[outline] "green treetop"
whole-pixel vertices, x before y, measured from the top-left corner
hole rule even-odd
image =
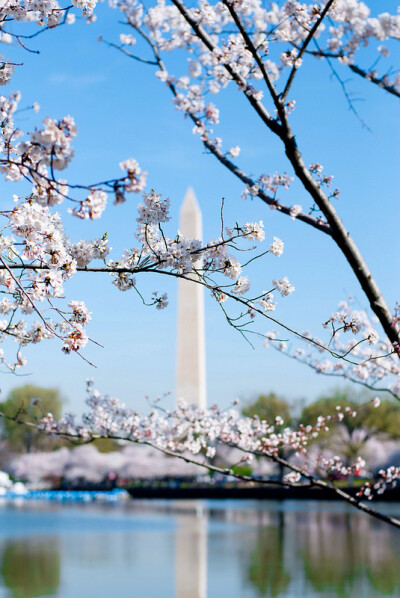
[[[33,450],[51,450],[60,444],[60,441],[51,438],[32,427],[29,427],[6,418],[14,418],[20,422],[38,423],[43,416],[49,412],[53,413],[54,417],[58,419],[61,415],[62,401],[59,391],[55,389],[49,389],[28,385],[11,390],[6,400],[0,404],[0,410],[6,417],[2,419],[2,436],[7,439],[10,449],[15,452],[29,452]]]
[[[387,400],[383,400],[378,407],[375,407],[369,395],[352,395],[348,390],[334,392],[330,397],[322,397],[302,409],[300,420],[304,425],[314,425],[319,415],[326,416],[334,416],[328,425],[329,431],[321,433],[315,441],[341,454],[349,463],[358,456],[368,441],[373,437],[383,440],[400,439],[400,404]],[[344,418],[340,422],[337,416],[339,406]]]
[[[277,417],[281,417],[283,419],[285,428],[289,426],[292,420],[289,403],[284,399],[279,397],[274,393],[272,392],[266,395],[260,395],[254,403],[250,403],[243,408],[242,412],[244,416],[251,417],[258,416],[260,420],[266,420],[269,424],[274,425]]]

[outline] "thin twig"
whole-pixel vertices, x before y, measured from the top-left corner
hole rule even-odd
[[[313,38],[317,30],[330,9],[335,0],[328,0],[320,16],[310,30],[305,40],[302,45],[296,59],[300,61],[309,44]],[[294,63],[286,84],[284,90],[281,95],[281,99],[284,101],[286,98],[298,68]]]

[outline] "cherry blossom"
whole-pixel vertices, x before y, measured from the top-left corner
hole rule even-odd
[[[56,171],[67,169],[73,157],[73,141],[77,134],[77,127],[71,116],[58,120],[47,117],[43,120],[43,126],[26,135],[15,129],[12,119],[20,98],[18,94],[0,100],[6,124],[1,133],[4,142],[0,168],[5,174],[5,178],[16,183],[23,179],[29,179],[33,186],[29,196],[14,195],[14,207],[0,213],[4,222],[1,235],[0,284],[6,294],[1,303],[0,313],[12,315],[11,320],[3,322],[1,340],[14,339],[21,347],[50,338],[59,337],[64,353],[80,352],[90,340],[85,329],[91,318],[88,308],[81,300],[67,300],[64,308],[65,283],[79,271],[89,269],[112,274],[112,283],[122,292],[137,288],[138,276],[142,270],[156,272],[162,270],[173,276],[190,276],[195,270],[197,282],[206,286],[218,302],[230,298],[240,301],[244,315],[248,312],[252,298],[248,296],[250,281],[242,273],[242,266],[231,250],[254,251],[254,242],[261,243],[265,237],[263,222],[250,222],[227,229],[227,236],[202,243],[196,239],[190,239],[177,232],[171,238],[163,228],[170,220],[170,201],[155,191],[144,191],[147,175],[133,157],[119,163],[123,176],[95,186],[77,186],[83,198],[77,197],[76,186],[56,177]],[[60,215],[55,209],[64,201],[73,205],[66,212],[82,220],[98,220],[107,208],[109,195],[116,196],[115,204],[125,201],[125,193],[141,192],[142,199],[137,208],[136,246],[126,249],[120,257],[110,255],[112,251],[107,234],[97,239],[70,242]],[[168,305],[168,295],[157,291],[146,302],[160,310]],[[1,363],[12,369],[23,366],[24,360],[18,348],[15,363],[7,363],[2,352]],[[281,250],[282,242],[274,238],[271,252],[277,255]],[[11,150],[10,137],[22,139]],[[41,320],[30,323],[25,316]],[[246,241],[251,243],[246,248],[239,245]],[[214,113],[210,106],[209,118]]]
[[[251,476],[236,474],[233,469],[238,459],[222,469],[214,464],[213,460],[219,445],[233,448],[242,454],[241,463],[251,463],[255,457],[267,459],[285,466],[289,471],[281,483],[290,486],[309,484],[322,487],[336,494],[357,508],[399,527],[400,522],[367,507],[360,501],[364,499],[371,500],[374,496],[395,485],[400,476],[400,468],[391,467],[380,471],[377,478],[366,483],[360,490],[356,499],[334,485],[332,481],[339,475],[343,478],[370,475],[363,458],[359,456],[346,466],[338,456],[324,457],[320,455],[313,456],[310,446],[321,433],[329,430],[330,425],[343,418],[342,408],[338,404],[335,415],[318,416],[315,425],[300,425],[296,428],[285,427],[283,419],[279,416],[273,421],[260,420],[257,416],[251,418],[243,417],[233,408],[222,410],[215,405],[206,410],[193,405],[189,405],[180,399],[175,409],[170,411],[155,404],[149,414],[141,415],[130,409],[116,398],[104,395],[95,389],[92,381],[87,382],[87,402],[89,409],[78,422],[74,415],[67,415],[57,421],[50,412],[42,418],[40,426],[45,432],[87,442],[96,438],[112,438],[151,446],[168,455],[172,455],[203,467],[239,478],[251,480]],[[281,457],[282,449],[288,449],[292,457],[288,460]],[[351,407],[345,407],[346,415],[351,417],[357,415]],[[271,483],[269,479],[256,478],[258,483]]]
[[[385,65],[400,31],[400,15],[371,10],[360,1],[330,0],[320,5],[291,0],[266,7],[260,0],[202,2],[186,5],[180,0],[157,0],[146,7],[137,0],[111,0],[111,7],[120,11],[126,27],[114,48],[155,68],[155,76],[170,91],[175,108],[185,116],[204,147],[242,182],[242,198],[259,198],[272,209],[311,226],[334,239],[352,267],[375,316],[344,302],[321,324],[325,341],[307,331],[299,333],[270,315],[278,308],[273,293],[286,297],[295,289],[285,274],[273,271],[272,289],[255,292],[246,274],[242,251],[255,252],[254,244],[268,240],[269,253],[279,258],[285,243],[260,221],[223,227],[219,237],[202,242],[185,237],[170,224],[170,200],[154,190],[146,191],[147,174],[133,157],[121,161],[119,176],[98,184],[75,184],[58,174],[67,170],[73,158],[77,126],[72,116],[45,117],[39,127],[24,133],[13,121],[20,99],[19,92],[0,97],[0,171],[7,182],[31,184],[31,193],[14,193],[9,208],[1,210],[0,284],[3,295],[0,304],[0,341],[15,341],[16,349],[12,361],[1,348],[0,363],[13,371],[26,363],[21,348],[56,336],[64,353],[81,352],[90,339],[86,327],[91,318],[88,306],[78,299],[68,298],[68,281],[79,271],[108,272],[115,287],[124,292],[138,288],[141,272],[163,273],[204,285],[220,305],[229,323],[240,329],[243,321],[261,316],[303,343],[295,348],[275,330],[265,333],[265,344],[310,367],[322,375],[343,377],[378,391],[388,389],[396,399],[400,397],[399,340],[399,309],[390,310],[333,205],[341,191],[332,188],[333,175],[326,174],[320,162],[305,165],[292,123],[295,100],[291,98],[294,80],[307,62],[323,58],[335,74],[334,62],[343,73],[347,70],[396,97],[400,97],[400,75]],[[307,482],[336,490],[328,484],[334,475],[350,476],[366,470],[361,456],[347,466],[336,455],[313,462],[308,450],[309,442],[329,427],[330,419],[320,416],[314,426],[285,427],[280,418],[273,422],[243,418],[234,410],[221,411],[217,406],[203,411],[182,402],[173,412],[154,411],[145,417],[133,412],[116,399],[102,396],[89,385],[89,411],[78,425],[70,414],[56,423],[51,413],[43,418],[42,427],[47,432],[89,440],[100,435],[153,445],[168,454],[212,460],[217,442],[241,450],[244,464],[256,456],[282,463],[278,450],[289,446],[299,461],[284,464],[291,471],[284,480],[289,485]],[[282,142],[289,164],[289,173],[274,171],[275,167],[250,176],[235,161],[246,156],[237,144],[229,149],[215,130],[223,119],[217,95],[235,87],[265,128]],[[68,201],[69,214],[83,221],[100,219],[110,207],[110,197],[118,207],[132,193],[141,193],[134,244],[115,256],[106,234],[93,240],[70,241],[57,207]],[[73,0],[73,9],[54,0],[31,3],[4,3],[1,36],[11,53],[13,40],[21,41],[16,32],[17,22],[28,22],[44,29],[75,22],[74,7],[90,22],[94,21],[95,0]],[[392,466],[361,488],[358,499],[369,499],[397,482],[400,470]],[[0,84],[7,85],[18,65],[6,56],[0,63]],[[145,302],[161,310],[168,305],[167,293],[156,291]],[[175,74],[176,62],[168,57],[174,51],[188,56],[183,69]],[[337,75],[351,109],[357,114],[343,79]],[[230,317],[226,306],[235,304],[240,314]],[[316,464],[324,473],[324,480],[314,478]],[[365,510],[356,499],[344,495],[345,500]],[[300,185],[300,191],[291,189],[294,177]],[[292,198],[287,205],[281,199],[287,192]],[[339,409],[335,417],[339,422],[345,416]],[[381,400],[377,396],[372,403],[378,409]],[[151,55],[142,58],[143,46]]]
[[[287,277],[282,278],[284,279],[278,280],[273,280],[273,283],[275,287],[278,291],[283,297],[289,295],[295,290],[294,286],[290,283]]]
[[[320,374],[332,377],[340,377],[364,386],[373,390],[387,390],[396,398],[400,398],[400,369],[398,357],[391,344],[377,329],[377,318],[372,318],[364,311],[353,309],[352,300],[340,302],[337,310],[326,321],[322,323],[322,327],[328,332],[328,337],[325,341],[313,336],[308,332],[303,332],[304,345],[301,347],[269,345],[304,364]],[[331,359],[326,359],[326,351],[322,348],[328,345],[331,350]],[[377,396],[372,403],[378,407],[381,401]],[[336,359],[339,352],[344,358],[340,360]]]
[[[278,257],[282,255],[284,248],[284,244],[282,240],[277,237],[274,237],[273,243],[270,245],[269,252],[274,255]]]

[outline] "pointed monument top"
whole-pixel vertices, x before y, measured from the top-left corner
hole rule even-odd
[[[181,208],[181,213],[184,212],[200,212],[200,207],[197,200],[196,196],[192,187],[189,187],[186,192]]]
[[[202,214],[193,189],[189,187],[186,193],[180,212],[180,230],[182,234],[190,238],[200,240],[202,239]]]

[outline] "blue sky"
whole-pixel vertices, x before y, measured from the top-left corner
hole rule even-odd
[[[280,258],[267,257],[252,270],[251,278],[266,289],[273,278],[288,275],[297,292],[281,301],[277,316],[297,329],[311,329],[316,334],[322,333],[321,324],[344,298],[353,294],[360,308],[368,307],[351,270],[329,237],[271,211],[258,200],[241,200],[242,184],[204,152],[198,138],[191,134],[191,124],[173,107],[168,90],[154,77],[153,67],[137,64],[96,40],[100,35],[115,42],[124,28],[117,23],[120,14],[100,4],[97,22],[89,26],[83,22],[38,36],[30,46],[41,51],[39,55],[12,49],[12,57],[25,62],[3,93],[19,88],[22,93],[22,105],[41,104],[39,115],[21,114],[18,125],[29,128],[46,116],[74,115],[79,133],[74,145],[75,157],[67,175],[69,180],[89,183],[120,175],[118,161],[134,156],[149,174],[147,184],[171,199],[173,217],[168,230],[176,231],[179,208],[188,185],[194,188],[203,212],[204,239],[218,235],[221,197],[226,198],[225,222],[264,220],[268,241],[275,235],[285,240],[285,254]],[[362,127],[349,108],[337,82],[332,80],[327,65],[313,60],[302,68],[291,93],[297,104],[291,121],[306,163],[320,161],[342,191],[336,207],[381,286],[391,307],[399,297],[398,204],[398,101],[342,69],[350,90],[361,100],[356,105],[372,132]],[[88,332],[105,347],[89,346],[85,354],[98,365],[95,370],[76,356],[64,356],[55,341],[25,350],[28,360],[24,378],[2,375],[2,396],[15,385],[27,383],[58,387],[67,399],[69,410],[81,411],[86,377],[94,377],[99,389],[122,399],[137,409],[145,408],[144,394],[156,396],[175,387],[176,282],[165,278],[137,279],[143,291],[168,290],[171,306],[162,312],[141,305],[134,293],[118,293],[108,276],[80,276],[65,287],[69,297],[86,301],[94,316]],[[209,402],[225,404],[236,397],[246,400],[272,390],[293,399],[311,399],[334,385],[329,379],[318,376],[258,343],[254,350],[226,324],[218,307],[206,296],[206,332],[208,391]],[[251,174],[291,171],[278,140],[261,127],[241,95],[234,90],[214,98],[221,111],[221,124],[216,130],[228,147],[238,144],[243,150],[237,163]],[[90,238],[108,231],[112,245],[117,251],[134,244],[137,196],[132,196],[125,205],[109,208],[102,220],[90,223],[65,218],[71,239]],[[300,186],[280,194],[285,203],[310,205]],[[14,190],[10,182],[0,187],[7,202]],[[261,333],[270,329],[266,321],[260,323]],[[180,59],[172,59],[172,66],[180,68]]]

